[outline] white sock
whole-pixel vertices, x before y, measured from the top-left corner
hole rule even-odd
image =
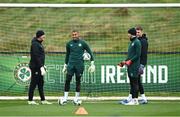
[[[130,95],[127,97],[127,99],[129,102],[132,98],[132,94],[128,94]]]
[[[68,92],[64,92],[64,100],[67,100],[68,98]]]
[[[147,100],[147,97],[146,99],[145,94],[141,94],[142,99]]]
[[[75,92],[75,100],[79,100],[78,99],[80,95],[80,92]]]

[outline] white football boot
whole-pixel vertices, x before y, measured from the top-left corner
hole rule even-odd
[[[137,99],[133,99],[131,100],[127,103],[123,104],[126,105],[139,105],[139,103]]]
[[[40,104],[49,105],[53,103],[46,101],[48,100],[45,100],[40,102],[42,103]]]
[[[28,101],[28,104],[31,105],[38,105],[40,104],[34,101]]]

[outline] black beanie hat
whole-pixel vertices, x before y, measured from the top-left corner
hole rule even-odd
[[[36,37],[38,38],[42,36],[42,35],[46,35],[45,34],[43,30],[38,30],[36,33]]]
[[[128,30],[128,33],[132,35],[136,35],[136,29],[134,28],[132,28]]]

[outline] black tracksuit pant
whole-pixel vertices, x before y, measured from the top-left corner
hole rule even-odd
[[[140,94],[144,94],[144,89],[141,79],[141,75],[139,75],[138,78],[138,86]],[[132,88],[130,91],[130,94],[132,94],[133,90],[132,92]]]
[[[44,85],[44,79],[42,75],[41,76],[41,72],[40,69],[31,69],[31,73],[32,75],[30,84],[29,88],[29,92],[28,93],[29,99],[27,100],[32,101],[33,100],[34,92],[34,91],[36,87],[37,85],[38,87],[39,94],[42,102],[43,101],[45,100],[45,99],[43,87]]]
[[[138,81],[139,78],[137,77],[133,77],[129,76],[130,84],[130,94],[132,94],[132,98],[138,98],[138,92],[139,88]]]
[[[138,80],[139,90],[140,94],[144,94],[144,90],[143,85],[141,79],[141,75],[139,75]]]

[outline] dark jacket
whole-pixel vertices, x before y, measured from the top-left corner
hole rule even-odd
[[[140,60],[141,48],[141,44],[139,40],[135,37],[133,38],[132,38],[128,48],[128,55],[126,60],[131,60],[132,62],[133,63],[129,66],[128,67],[128,76],[131,77],[138,77],[138,71],[140,64]]]
[[[147,59],[148,47],[148,41],[146,40],[148,40],[145,33],[144,35],[143,33],[142,37],[137,38],[140,40],[141,44],[141,51],[140,60],[140,64],[144,65],[144,67],[147,63]]]
[[[30,62],[29,64],[30,68],[35,69],[40,69],[40,67],[44,66],[45,60],[45,53],[44,48],[40,41],[38,41],[36,37],[32,39],[31,47],[30,54],[31,57]]]

